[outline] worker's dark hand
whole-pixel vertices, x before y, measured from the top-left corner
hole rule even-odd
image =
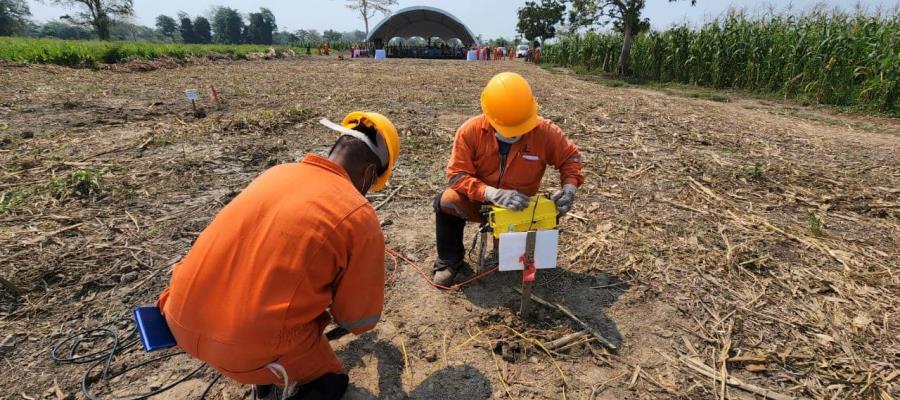
[[[560,214],[564,214],[571,210],[575,200],[577,187],[567,183],[563,188],[552,195],[550,199],[555,202],[557,210]]]
[[[520,211],[524,209],[529,205],[530,199],[526,196],[514,190],[499,189],[491,187],[488,187],[485,192],[485,197],[487,201],[501,207],[511,209],[515,211]]]

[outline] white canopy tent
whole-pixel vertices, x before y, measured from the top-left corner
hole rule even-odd
[[[453,39],[458,39],[466,46],[479,43],[474,34],[458,19],[449,13],[434,7],[422,6],[416,6],[399,10],[383,20],[372,29],[366,40],[375,43],[387,43],[393,38],[398,37],[407,38],[415,36],[427,38],[438,37],[447,42]]]

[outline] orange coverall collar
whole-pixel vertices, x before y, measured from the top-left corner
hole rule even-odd
[[[481,130],[486,133],[489,133],[494,136],[497,132],[495,128],[488,121],[485,115],[481,113],[482,119],[481,126]],[[510,143],[514,145],[521,142],[529,136],[537,127],[528,132],[522,135],[522,139],[515,143]],[[538,118],[541,119],[540,115]]]
[[[349,181],[351,180],[349,175],[344,168],[328,159],[319,155],[310,153],[305,156],[301,163],[315,166],[323,169],[345,178]]]

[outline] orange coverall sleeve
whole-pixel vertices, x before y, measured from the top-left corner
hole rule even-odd
[[[580,187],[584,182],[585,178],[583,174],[583,164],[580,152],[571,140],[568,139],[560,127],[550,121],[548,128],[546,138],[546,143],[548,162],[554,166],[560,173],[560,181],[562,185],[571,184]]]
[[[485,202],[485,192],[487,185],[476,177],[476,168],[474,162],[475,151],[476,145],[474,136],[477,132],[477,125],[470,121],[459,128],[456,133],[450,160],[447,171],[447,176],[451,189],[463,194],[471,200],[479,202]]]
[[[331,307],[331,314],[337,324],[355,334],[360,334],[373,329],[379,320],[383,310],[384,296],[384,275],[385,267],[384,260],[385,248],[383,235],[377,218],[373,209],[367,205],[357,210],[342,223],[342,236],[351,244],[349,252],[345,255],[346,263],[344,269],[334,283],[334,295]]]

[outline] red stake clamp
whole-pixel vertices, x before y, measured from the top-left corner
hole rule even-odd
[[[523,283],[534,282],[536,277],[536,269],[535,262],[529,259],[524,255],[520,257],[520,262],[522,262],[524,266],[523,273]]]

